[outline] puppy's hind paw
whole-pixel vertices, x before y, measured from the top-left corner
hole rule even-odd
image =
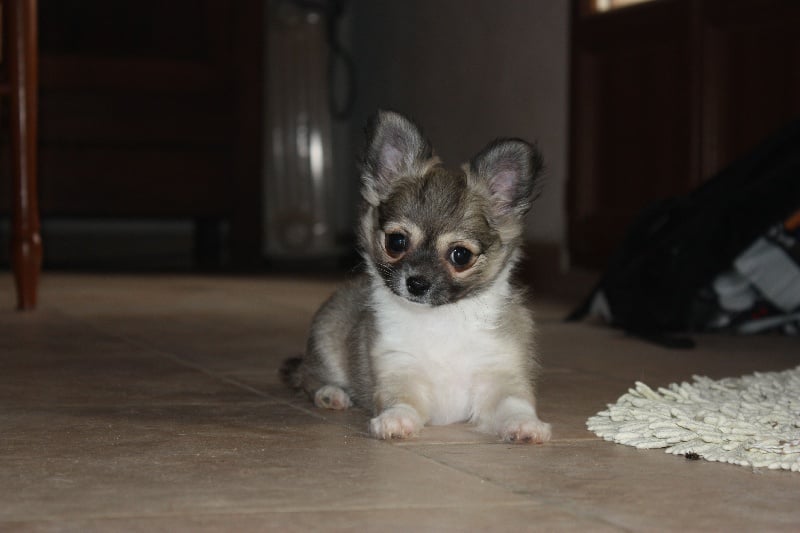
[[[336,410],[343,410],[351,407],[352,403],[350,397],[345,391],[338,387],[333,385],[325,385],[316,391],[314,398],[314,404],[318,407]]]
[[[543,422],[537,418],[528,416],[521,416],[519,417],[512,417],[505,422],[501,430],[500,435],[503,440],[507,442],[518,443],[531,443],[540,444],[549,441],[551,437],[551,428],[550,424]]]
[[[415,409],[407,405],[396,405],[384,411],[378,416],[372,419],[369,426],[370,434],[375,437],[381,439],[390,439],[394,438],[403,439],[415,436],[419,431],[423,424],[418,413]]]

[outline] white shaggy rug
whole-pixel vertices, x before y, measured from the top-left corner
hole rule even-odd
[[[747,466],[800,471],[800,365],[796,368],[780,372],[760,373],[716,381],[695,375],[692,383],[673,384],[655,391],[640,381],[608,409],[588,419],[587,425],[590,430],[607,440],[639,448],[666,448],[666,453]]]

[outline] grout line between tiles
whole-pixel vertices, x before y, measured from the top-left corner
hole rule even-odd
[[[452,465],[444,461],[433,458],[421,452],[411,452],[417,455],[428,459],[436,464],[477,479],[482,483],[486,483],[519,496],[526,498],[535,503],[544,507],[551,507],[580,518],[591,520],[598,523],[613,527],[622,531],[630,531],[629,529],[611,521],[606,517],[601,515],[592,507],[573,500],[565,501],[561,499],[535,493],[508,485],[500,480],[479,475],[475,473]],[[581,439],[565,439],[564,443],[571,440],[583,440]],[[506,445],[514,446],[506,443]]]
[[[223,374],[218,374],[207,369],[195,363],[188,361],[177,355],[152,345],[144,341],[121,334],[108,331],[100,327],[92,321],[81,318],[59,311],[63,317],[91,328],[103,336],[124,342],[125,343],[148,351],[160,357],[166,358],[183,366],[200,372],[206,375],[246,390],[259,396],[271,399],[275,399],[269,395],[251,386],[228,377]]]
[[[272,395],[242,381],[224,374],[215,372],[196,363],[187,360],[179,355],[155,346],[145,341],[121,334],[105,330],[92,321],[82,318],[73,316],[60,310],[54,311],[67,320],[79,323],[94,330],[100,335],[120,341],[145,350],[155,355],[169,360],[182,366],[199,372],[205,375],[256,395],[261,398],[284,405],[308,415],[316,419],[344,427],[356,433],[367,436],[367,432],[362,428],[357,428],[351,424],[335,421],[311,409],[301,406],[290,400]]]
[[[427,446],[471,445],[514,446],[547,446],[553,443],[577,443],[597,441],[602,441],[605,439],[596,436],[592,437],[587,437],[583,438],[579,437],[557,438],[551,440],[544,444],[514,444],[498,440],[494,441],[471,441],[465,440],[443,441],[412,441],[414,440],[392,442],[392,445],[404,448],[411,448]]]
[[[368,436],[367,431],[363,428],[347,422],[334,420],[312,409],[304,407],[291,400],[267,393],[247,383],[225,374],[216,372],[184,358],[179,355],[153,345],[147,341],[108,331],[101,328],[92,321],[70,315],[59,311],[63,317],[90,327],[102,335],[119,340],[128,344],[145,350],[183,366],[199,372],[205,375],[251,393],[257,396],[289,407],[319,420],[346,428],[363,436]],[[458,444],[497,444],[501,445],[508,444],[501,441],[491,442],[459,441],[445,442],[441,441],[423,442],[408,441],[404,442],[393,441],[385,444],[400,447],[411,447],[432,445],[443,446]],[[565,442],[603,440],[598,437],[554,439],[550,442]],[[590,376],[595,374],[583,371],[576,371]]]
[[[102,336],[119,340],[132,346],[140,348],[185,367],[199,372],[205,375],[256,395],[261,398],[285,405],[321,420],[328,422],[329,420],[315,412],[264,392],[248,384],[220,373],[214,372],[204,367],[185,359],[180,356],[152,345],[144,341],[102,329],[92,321],[70,315],[58,309],[57,313],[68,320],[79,323],[92,329]]]
[[[321,420],[328,421],[325,417],[309,409],[297,405],[284,399],[274,396],[246,383],[231,377],[210,370],[195,363],[188,361],[180,356],[166,351],[139,340],[124,336],[116,336],[120,339],[131,344],[148,350],[160,356],[186,367],[202,373],[208,376],[256,395],[262,398],[282,404]]]
[[[609,522],[607,518],[598,515],[592,508],[581,505],[576,506],[576,502],[572,500],[566,503],[562,500],[540,495],[527,490],[521,490],[498,480],[480,475],[476,473],[453,465],[425,454],[421,451],[414,451],[413,447],[399,446],[397,447],[415,455],[426,459],[440,466],[462,474],[510,493],[528,500],[532,503],[546,507],[554,508],[571,515],[607,525],[625,531],[620,525]],[[497,443],[493,445],[516,446],[508,443]],[[576,513],[576,509],[584,510]]]
[[[253,394],[263,399],[287,406],[319,420],[346,428],[363,436],[368,436],[367,431],[363,428],[347,422],[334,420],[312,409],[304,407],[294,401],[267,393],[247,383],[225,374],[216,372],[184,358],[179,355],[153,345],[144,340],[105,330],[92,321],[81,317],[77,317],[56,309],[55,313],[70,321],[79,323],[94,330],[100,335],[118,340],[133,346],[146,350],[155,355],[169,360],[180,365]],[[386,444],[402,448],[410,448],[422,446],[435,446],[489,444],[501,445],[508,444],[501,441],[491,442],[458,440],[460,441],[436,441],[422,442],[406,441],[402,442],[398,441],[387,442]],[[603,440],[598,437],[554,439],[550,442],[583,442],[597,440]],[[597,374],[579,370],[578,373],[593,375]],[[176,402],[168,402],[164,405],[174,405]],[[141,402],[134,405],[140,406]]]

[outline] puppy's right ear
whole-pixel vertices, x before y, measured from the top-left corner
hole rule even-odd
[[[422,174],[432,162],[432,148],[419,129],[412,121],[395,112],[380,110],[367,125],[367,146],[362,165],[363,197],[372,205],[376,206],[389,195],[394,182],[399,178]]]
[[[511,215],[522,217],[530,208],[535,196],[535,189],[543,169],[543,163],[541,154],[536,146],[520,139],[501,138],[494,141],[488,145],[469,162],[470,175],[485,183],[489,191],[495,217],[501,219]]]

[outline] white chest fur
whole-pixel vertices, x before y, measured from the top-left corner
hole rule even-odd
[[[372,357],[377,379],[387,381],[401,379],[418,396],[425,399],[431,424],[446,424],[468,420],[472,417],[480,379],[487,369],[511,363],[517,343],[499,333],[498,328],[507,296],[506,291],[488,291],[481,295],[444,306],[430,307],[412,303],[391,293],[383,286],[373,292],[373,304],[376,314],[378,333],[373,346]]]

